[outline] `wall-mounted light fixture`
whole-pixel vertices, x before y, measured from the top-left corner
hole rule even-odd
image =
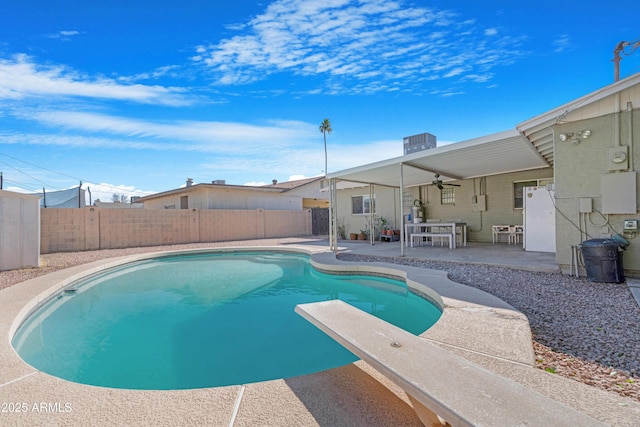
[[[560,141],[564,141],[571,140],[574,145],[579,143],[581,138],[582,139],[586,139],[590,137],[591,135],[591,131],[589,130],[582,130],[582,131],[567,133],[561,133],[559,136]]]

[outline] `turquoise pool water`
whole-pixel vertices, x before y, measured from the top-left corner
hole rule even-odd
[[[22,324],[12,341],[13,346],[23,359],[37,369],[64,379],[85,384],[128,389],[187,389],[250,383],[311,373],[351,363],[356,357],[294,312],[295,304],[340,299],[415,334],[421,333],[436,322],[441,313],[432,303],[411,293],[403,282],[369,276],[339,276],[320,273],[311,266],[307,256],[281,253],[254,253],[238,252],[172,256],[128,264],[88,278],[47,302]]]

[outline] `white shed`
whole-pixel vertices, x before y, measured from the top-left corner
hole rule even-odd
[[[0,190],[0,271],[31,267],[39,267],[40,263],[40,204],[38,196],[24,194]]]

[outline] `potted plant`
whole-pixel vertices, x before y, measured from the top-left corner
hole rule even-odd
[[[359,240],[367,240],[368,236],[368,231],[364,229],[361,229],[360,232],[359,236]]]
[[[338,220],[337,223],[337,230],[338,238],[342,240],[345,240],[346,238],[346,229],[344,224],[342,221]]]
[[[358,233],[350,233],[349,236],[350,236],[350,240],[358,240]]]

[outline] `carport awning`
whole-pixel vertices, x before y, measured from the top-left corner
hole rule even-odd
[[[545,168],[550,166],[533,146],[516,129],[448,145],[329,174],[328,177],[357,183],[382,185],[399,187],[400,179],[400,165],[403,164],[403,181],[405,187],[429,184],[433,181],[435,173],[439,173],[442,180],[466,179],[526,170]]]

